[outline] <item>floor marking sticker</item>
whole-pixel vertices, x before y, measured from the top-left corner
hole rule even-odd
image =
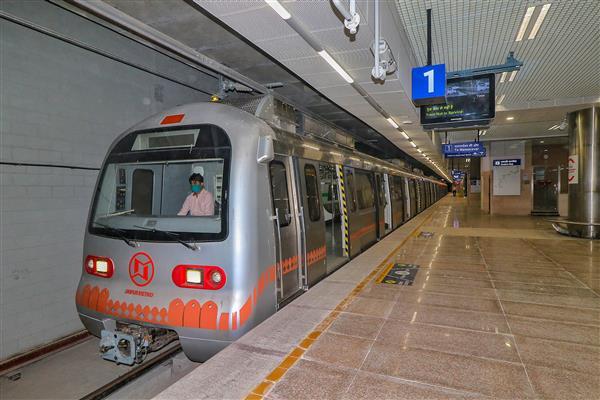
[[[392,267],[387,273],[382,280],[383,283],[401,285],[405,285],[409,286],[413,284],[420,265],[399,263],[395,263]]]
[[[435,234],[432,232],[426,231],[422,231],[419,235],[419,237],[428,238],[432,237]]]

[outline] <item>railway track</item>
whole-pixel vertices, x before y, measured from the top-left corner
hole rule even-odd
[[[179,342],[175,342],[168,345],[158,353],[160,354],[148,359],[115,379],[107,383],[95,390],[82,397],[81,400],[97,400],[104,399],[142,376],[154,368],[174,357],[182,351]]]

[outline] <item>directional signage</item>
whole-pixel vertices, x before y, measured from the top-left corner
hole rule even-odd
[[[514,166],[521,165],[521,159],[503,159],[499,160],[493,160],[493,166]]]
[[[463,143],[444,144],[442,148],[443,153],[446,158],[458,158],[481,157],[486,157],[486,151],[484,145],[480,142],[461,142]]]
[[[439,104],[444,104],[446,101],[446,71],[445,64],[439,64],[437,65],[430,65],[422,67],[417,67],[412,69],[412,100],[415,106],[419,106]]]
[[[463,180],[464,176],[465,176],[465,172],[458,170],[452,170],[452,174],[454,181],[459,181]]]

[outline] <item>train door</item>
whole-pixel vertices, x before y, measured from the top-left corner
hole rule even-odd
[[[398,176],[393,176],[392,204],[393,210],[393,227],[395,228],[399,226],[403,223],[405,216],[405,199],[403,193],[403,188],[404,182],[402,177]]]
[[[327,273],[329,274],[342,264],[347,261],[347,253],[345,250],[344,213],[342,200],[342,194],[339,181],[338,167],[336,165],[322,162],[319,166],[319,178],[321,191],[322,209],[324,215],[325,227],[325,239],[326,255]]]
[[[358,210],[356,196],[356,185],[354,168],[344,167],[345,188],[347,203],[348,226],[346,234],[349,239],[349,255],[352,257],[360,253],[360,241],[357,240],[356,235],[351,234],[357,228],[355,228],[359,222],[358,219]]]
[[[409,195],[410,202],[411,218],[412,218],[416,215],[418,211],[417,202],[417,198],[416,181],[413,179],[409,179],[408,181]]]
[[[373,173],[367,171],[355,170],[356,196],[358,209],[354,220],[357,222],[351,226],[351,241],[353,240],[360,244],[361,251],[365,249],[377,240],[377,231],[378,221],[377,221],[375,185]]]
[[[276,250],[276,263],[278,303],[283,302],[298,292],[302,287],[299,252],[299,231],[298,220],[294,206],[293,177],[293,171],[289,158],[278,157],[269,164],[272,204],[275,230]]]
[[[393,221],[393,209],[394,207],[392,203],[392,193],[394,189],[393,184],[393,179],[394,177],[384,173],[383,177],[384,189],[384,193],[386,204],[384,211],[385,227],[385,234],[389,233],[394,228]]]
[[[320,191],[319,166],[318,162],[300,159],[298,162],[298,181],[301,194],[299,200],[304,228],[303,253],[303,268],[306,279],[305,285],[310,286],[320,280],[326,273],[326,251],[325,228],[325,218]]]
[[[386,228],[385,219],[385,209],[387,206],[385,195],[384,181],[381,173],[375,173],[375,200],[377,235],[377,239],[382,239],[385,235]]]

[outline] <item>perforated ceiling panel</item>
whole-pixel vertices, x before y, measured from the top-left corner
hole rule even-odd
[[[513,0],[456,0],[448,1],[396,0],[398,12],[407,32],[419,64],[426,64],[426,9],[431,7],[433,15],[432,39],[434,63],[444,62],[451,71],[503,63],[509,51],[514,51],[516,58],[524,62],[524,67],[516,75],[512,82],[497,83],[497,95],[505,95],[502,105],[509,108],[514,105],[551,99],[576,98],[600,95],[600,0],[517,1]],[[517,42],[517,35],[527,9],[536,6],[522,40]],[[535,38],[528,39],[544,4],[551,4]]]

